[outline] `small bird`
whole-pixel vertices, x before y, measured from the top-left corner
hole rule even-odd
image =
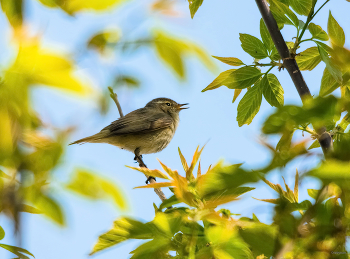
[[[69,144],[98,143],[107,143],[132,152],[135,154],[135,159],[143,154],[157,153],[164,149],[170,142],[173,137],[179,122],[179,112],[189,107],[182,107],[189,104],[180,104],[168,98],[156,98],[151,101],[144,107],[131,112],[113,122],[108,126],[104,128],[97,134],[81,139]]]

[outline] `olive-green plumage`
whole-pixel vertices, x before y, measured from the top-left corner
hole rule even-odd
[[[187,104],[179,104],[172,100],[167,98],[158,98],[147,103],[145,107],[135,110],[113,122],[108,126],[102,129],[99,133],[76,141],[70,144],[97,143],[107,143],[132,152],[140,154],[147,154],[159,152],[165,148],[170,142],[173,137],[179,122],[179,111],[187,108],[181,107]]]

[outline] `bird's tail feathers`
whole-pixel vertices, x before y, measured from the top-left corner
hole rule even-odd
[[[80,139],[69,144],[70,145],[76,144],[93,143],[99,143],[102,138],[103,138],[103,133],[102,135],[100,131],[99,133],[96,134],[85,138]]]

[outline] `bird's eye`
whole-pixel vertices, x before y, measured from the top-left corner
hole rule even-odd
[[[167,106],[170,106],[170,103],[166,103]]]

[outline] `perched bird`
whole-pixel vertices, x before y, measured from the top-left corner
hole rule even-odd
[[[170,142],[173,137],[179,122],[179,112],[189,107],[182,107],[188,104],[180,104],[168,98],[156,98],[151,101],[144,107],[131,112],[115,121],[108,126],[102,129],[99,133],[76,141],[70,144],[97,143],[107,143],[132,152],[135,154],[135,159],[143,154],[157,153],[164,149]]]

